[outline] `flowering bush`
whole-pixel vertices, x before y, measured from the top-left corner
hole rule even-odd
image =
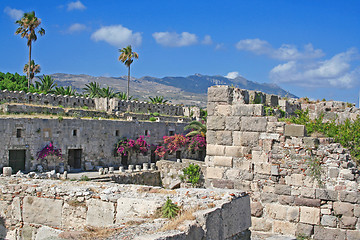
[[[202,150],[206,148],[206,137],[204,137],[201,133],[190,138],[188,148],[189,150],[193,150],[197,151],[198,150]]]
[[[182,147],[187,147],[188,150],[196,150],[194,151],[205,149],[206,147],[206,137],[200,134],[191,137],[187,137],[183,135],[179,134],[175,134],[174,136],[164,136],[163,138],[164,142],[164,146],[158,146],[155,151],[155,154],[161,158],[164,157],[167,152],[171,154],[175,152]]]
[[[37,160],[42,159],[43,159],[49,155],[54,156],[62,157],[61,150],[54,147],[54,146],[51,142],[47,145],[41,150],[37,153]]]
[[[148,152],[149,146],[145,140],[144,141],[144,136],[139,136],[136,140],[124,138],[120,140],[119,141],[116,145],[116,147],[117,153],[122,154],[126,156],[128,152],[132,152],[145,154]]]

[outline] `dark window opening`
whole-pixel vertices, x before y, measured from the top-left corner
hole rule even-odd
[[[22,136],[22,129],[17,129],[16,132],[16,136],[17,138],[21,138]]]
[[[181,159],[181,151],[176,151],[176,159]]]
[[[77,130],[73,130],[73,136],[77,136]]]
[[[150,132],[147,130],[146,129],[144,135],[147,136],[148,136]]]
[[[174,136],[175,132],[176,131],[169,131],[169,136]]]
[[[120,135],[120,131],[118,130],[115,131],[115,136],[119,136]]]

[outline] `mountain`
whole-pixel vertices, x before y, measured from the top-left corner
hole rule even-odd
[[[259,83],[251,81],[239,76],[238,78],[231,79],[221,76],[210,76],[197,74],[184,77],[168,77],[158,78],[147,76],[139,78],[131,78],[130,87],[130,94],[140,100],[148,100],[150,96],[164,96],[164,98],[175,104],[206,106],[206,96],[208,87],[215,85],[230,85],[244,89],[261,91],[270,94],[297,98],[296,96],[286,91],[275,84]],[[85,84],[95,81],[100,83],[101,87],[105,87],[109,86],[117,91],[126,92],[127,80],[127,76],[117,77],[96,77],[82,74],[78,75],[59,73],[51,74],[52,77],[59,86],[74,86],[80,93],[85,86]]]

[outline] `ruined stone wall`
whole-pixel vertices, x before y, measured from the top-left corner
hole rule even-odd
[[[249,196],[239,191],[219,190],[215,191],[203,189],[189,189],[167,190],[156,187],[107,183],[83,182],[52,180],[35,180],[0,177],[0,239],[58,239],[67,236],[72,236],[72,239],[85,239],[80,237],[87,226],[102,229],[106,227],[110,232],[112,228],[120,229],[117,234],[116,239],[154,239],[171,239],[175,240],[184,239],[250,239],[248,238],[232,238],[240,235],[250,227],[250,219]],[[165,232],[161,228],[170,221],[155,214],[164,203],[168,197],[185,211],[193,208],[195,218],[179,224],[174,230]]]
[[[283,122],[278,122],[276,117],[265,116],[263,104],[247,104],[245,91],[224,86],[210,87],[208,93],[207,152],[206,163],[207,167],[206,182],[207,187],[242,189],[250,193],[252,210],[252,230],[285,234],[311,236],[315,239],[360,239],[360,212],[359,173],[354,162],[346,149],[328,139],[307,138],[304,126],[298,125],[288,125]]]
[[[157,161],[156,164],[157,167],[160,172],[160,176],[162,181],[162,186],[166,188],[171,188],[179,187],[181,182],[180,176],[184,175],[182,170],[187,167],[191,164],[199,165],[201,170],[201,175],[199,183],[199,187],[203,187],[204,183],[204,174],[206,171],[206,167],[205,162],[188,159],[182,159],[182,161],[180,162],[164,160]]]
[[[0,167],[9,166],[9,150],[25,150],[26,154],[25,170],[35,170],[36,166],[42,162],[37,160],[36,154],[49,142],[53,142],[54,146],[62,150],[65,167],[68,163],[68,157],[69,149],[82,149],[82,156],[81,160],[83,170],[86,162],[92,163],[92,166],[120,166],[120,157],[114,155],[114,150],[116,142],[123,137],[134,139],[141,135],[146,135],[145,140],[150,144],[158,145],[162,141],[162,137],[169,134],[170,131],[176,133],[184,133],[185,123],[157,122],[146,122],[105,120],[75,119],[51,119],[50,117],[45,119],[29,118],[0,118],[0,131],[2,134],[2,138],[0,146]],[[144,162],[150,162],[150,153],[146,157],[132,155],[127,164],[141,164]]]
[[[0,102],[27,103],[42,105],[48,105],[57,106],[61,105],[65,107],[86,107],[90,109],[94,109],[99,110],[110,112],[133,112],[152,113],[157,112],[164,115],[177,116],[183,116],[184,112],[183,107],[170,104],[153,104],[145,102],[135,101],[128,101],[116,99],[100,98],[89,98],[49,94],[27,93],[20,91],[21,92],[4,90],[0,92]]]

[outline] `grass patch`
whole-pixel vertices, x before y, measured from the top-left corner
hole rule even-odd
[[[179,215],[171,220],[170,222],[166,224],[161,228],[159,230],[160,232],[165,231],[174,230],[178,228],[182,223],[188,220],[190,220],[191,221],[196,219],[196,217],[194,215],[195,212],[202,209],[203,208],[198,207],[194,207],[184,211],[181,211]]]

